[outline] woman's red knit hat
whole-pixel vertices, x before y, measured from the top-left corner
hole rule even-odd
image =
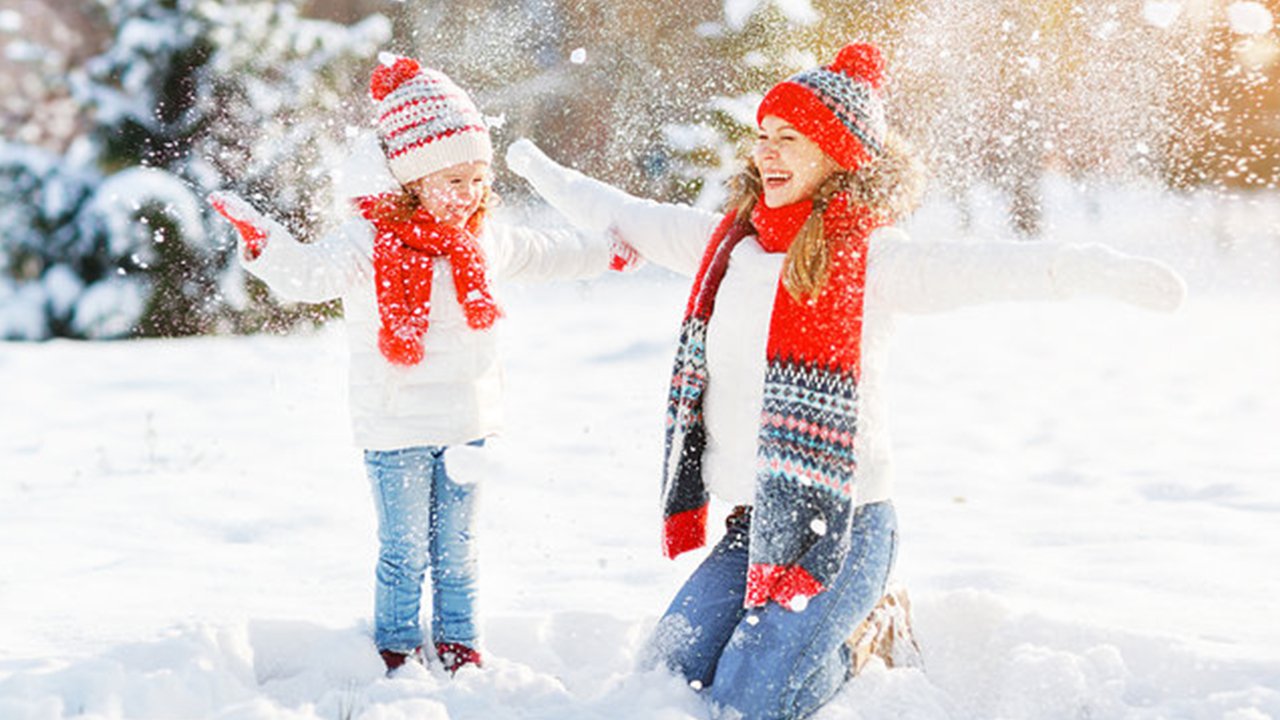
[[[757,111],[757,121],[772,115],[789,123],[811,140],[845,169],[853,169],[881,153],[886,132],[885,108],[880,92],[884,75],[884,60],[878,48],[871,44],[859,43],[845,46],[830,65],[803,71],[776,85],[767,92]]]

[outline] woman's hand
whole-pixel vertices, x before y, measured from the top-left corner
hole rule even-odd
[[[1154,311],[1171,312],[1177,309],[1185,298],[1187,290],[1185,282],[1172,268],[1157,260],[1122,253],[1101,244],[1092,243],[1082,245],[1064,246],[1055,261],[1052,270],[1055,286],[1065,295],[1085,294],[1106,296]]]
[[[514,173],[527,178],[537,165],[551,162],[549,158],[530,140],[526,138],[520,138],[509,145],[505,154],[505,160],[508,168]]]
[[[254,260],[260,256],[267,243],[269,221],[246,201],[233,193],[216,192],[209,195],[208,201],[214,209],[232,223],[242,238],[242,253],[245,260]]]

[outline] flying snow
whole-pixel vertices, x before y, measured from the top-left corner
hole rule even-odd
[[[22,17],[17,11],[11,10],[0,11],[0,31],[5,32],[15,33],[21,30],[23,26],[23,21]]]
[[[1236,2],[1227,7],[1227,17],[1232,30],[1238,34],[1251,35],[1261,35],[1270,31],[1274,24],[1274,19],[1270,11],[1264,6],[1257,2],[1247,1],[1249,2]]]
[[[782,14],[795,24],[805,26],[814,24],[820,20],[821,16],[813,7],[810,0],[774,0],[774,4]]]
[[[158,204],[181,229],[183,235],[193,247],[203,247],[206,239],[200,208],[189,187],[171,173],[154,168],[135,166],[120,171],[107,178],[96,191],[90,201],[90,210],[98,215],[110,230],[109,235],[113,243],[130,242],[130,229],[135,225],[137,212],[149,204]],[[112,247],[113,252],[121,254],[128,251],[129,247]]]
[[[724,15],[727,26],[735,32],[743,29],[750,18],[759,8],[761,0],[724,0]]]
[[[1167,29],[1175,23],[1182,11],[1182,6],[1180,2],[1167,0],[1149,0],[1144,4],[1142,13],[1145,20],[1151,25],[1161,29]]]

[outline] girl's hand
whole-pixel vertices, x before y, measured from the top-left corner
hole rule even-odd
[[[231,193],[215,192],[209,196],[208,201],[214,209],[232,223],[242,238],[242,254],[246,260],[253,260],[260,256],[265,247],[268,235],[266,228],[267,224],[265,217],[240,197]]]
[[[1186,282],[1171,268],[1158,260],[1121,253],[1102,244],[1092,243],[1078,246],[1063,246],[1053,266],[1053,276],[1058,289],[1065,295],[1086,294],[1106,296],[1155,311],[1172,312],[1180,306],[1186,295]]]

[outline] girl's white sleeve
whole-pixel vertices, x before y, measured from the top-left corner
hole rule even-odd
[[[256,259],[247,260],[242,252],[239,260],[244,268],[265,282],[275,294],[288,301],[314,303],[327,301],[341,296],[358,283],[372,283],[373,268],[371,260],[373,232],[369,223],[359,219],[353,219],[314,243],[300,243],[278,223],[271,223],[263,252]]]
[[[506,156],[509,168],[526,179],[543,198],[574,225],[589,232],[613,233],[634,247],[645,259],[686,275],[695,275],[710,235],[720,220],[719,215],[687,206],[660,203],[634,197],[620,190],[553,161],[526,139],[512,144]]]
[[[1075,245],[1037,241],[1009,242],[913,242],[900,230],[888,228],[876,232],[870,239],[868,285],[892,310],[917,313],[939,312],[973,304],[1001,301],[1054,300],[1080,295],[1104,296],[1157,311],[1170,311],[1179,306],[1185,293],[1185,285],[1177,274],[1159,261],[1128,255],[1096,243]]]
[[[527,282],[579,279],[599,275],[608,268],[611,257],[609,245],[603,236],[580,232],[570,229],[544,230],[494,223],[486,230],[484,243],[492,273],[495,278]]]

